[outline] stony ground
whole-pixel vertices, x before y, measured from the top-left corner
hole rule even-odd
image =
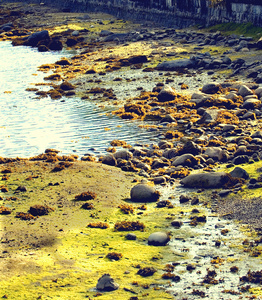
[[[96,101],[99,106],[112,106],[113,113],[124,119],[143,120],[145,129],[159,131],[160,140],[158,144],[132,147],[125,141],[114,141],[108,151],[110,155],[99,158],[88,156],[79,161],[74,157],[60,157],[53,151],[32,160],[10,160],[2,158],[1,239],[2,298],[7,298],[40,299],[76,299],[99,297],[112,300],[112,294],[94,290],[98,279],[107,271],[122,287],[114,292],[114,299],[174,299],[195,299],[206,296],[215,299],[222,290],[225,296],[220,299],[240,299],[243,292],[246,298],[259,297],[260,290],[255,284],[262,281],[260,273],[246,275],[247,271],[241,262],[247,260],[254,264],[261,256],[261,241],[258,236],[260,227],[261,151],[261,74],[261,45],[256,41],[243,37],[225,37],[218,33],[209,33],[194,29],[178,30],[153,27],[149,24],[134,24],[103,14],[61,12],[51,7],[8,3],[0,6],[0,40],[12,40],[13,44],[38,47],[39,51],[58,50],[53,48],[66,47],[74,54],[53,64],[40,66],[40,70],[47,73],[46,81],[27,91],[40,97],[50,97],[55,100],[76,95],[90,101]],[[178,198],[186,189],[176,189],[180,179],[192,173],[222,171],[231,172],[237,165],[245,170],[250,177],[241,176],[218,185],[213,193],[201,183],[190,197]],[[146,205],[130,203],[129,194],[132,186],[143,179],[152,185],[156,184],[164,201],[158,208],[154,202]],[[142,221],[146,226],[144,231],[135,231],[137,241],[127,241],[124,233],[115,229],[117,221]],[[170,247],[155,247],[147,245],[148,236],[155,231],[168,231],[178,239],[172,239]],[[220,224],[215,212],[231,219],[236,219],[252,226],[258,233],[249,230],[232,242],[237,231],[231,223]],[[229,287],[206,266],[217,268],[224,277],[236,272],[239,283]],[[37,42],[26,37],[40,30],[48,30],[49,35]],[[235,260],[228,260],[228,248],[219,249],[219,255],[214,255],[221,242],[235,249]],[[151,276],[140,276],[138,271],[148,267],[156,269]],[[84,192],[89,193],[85,208],[77,196]],[[210,231],[210,237],[201,245],[202,228]],[[209,253],[207,264],[196,256],[204,257],[200,245]],[[192,238],[199,247],[188,250],[187,246]],[[50,86],[50,91],[41,91],[41,85]],[[175,277],[174,267],[178,264],[179,277]],[[178,229],[182,223],[186,226],[188,237],[183,229]],[[184,282],[191,287],[184,292]],[[172,288],[166,293],[167,284]],[[169,225],[173,220],[175,229]],[[192,201],[195,194],[197,202]]]

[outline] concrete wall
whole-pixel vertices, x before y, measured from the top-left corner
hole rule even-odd
[[[231,21],[239,23],[245,22],[249,22],[262,27],[262,5],[257,5],[237,3],[230,4],[227,8],[222,6],[216,7],[211,6],[211,2],[208,0],[67,0],[66,5],[70,6],[75,9],[85,9],[94,11],[102,10],[113,14],[119,17],[123,17],[133,19],[154,21],[167,26],[184,27],[195,24],[210,25],[221,22],[227,22]]]
[[[262,5],[257,5],[241,3],[233,3],[226,6],[228,7],[220,6],[216,7],[212,6],[210,0],[55,0],[44,0],[45,3],[66,8],[77,11],[101,11],[110,13],[120,18],[123,18],[142,21],[152,21],[163,25],[181,28],[196,24],[204,25],[205,26],[223,22],[236,22],[238,23],[249,22],[262,27]],[[34,1],[39,3],[40,0],[28,0],[34,2]],[[244,0],[240,0],[238,1],[249,2]]]

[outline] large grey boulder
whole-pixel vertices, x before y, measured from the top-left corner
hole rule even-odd
[[[247,171],[240,167],[236,167],[235,169],[230,172],[230,175],[233,177],[247,179],[249,178],[249,175]]]
[[[130,193],[131,199],[131,201],[136,202],[154,202],[158,200],[160,195],[158,191],[155,190],[155,188],[146,184],[137,184],[132,188]]]
[[[113,155],[115,159],[121,159],[128,160],[132,158],[133,156],[133,155],[130,151],[126,150],[122,150],[118,151],[115,153]]]
[[[206,155],[210,158],[214,159],[218,159],[219,160],[222,156],[222,152],[223,152],[222,148],[218,147],[207,147],[204,153],[204,155]]]
[[[105,274],[101,277],[99,278],[96,287],[96,289],[102,291],[110,291],[117,290],[119,287],[119,285],[113,281],[115,280],[109,275],[111,274]]]
[[[253,93],[251,89],[245,85],[241,85],[243,86],[240,86],[238,91],[239,95],[242,95],[240,96],[245,97],[249,95],[253,95]]]
[[[39,42],[45,40],[50,40],[50,38],[49,34],[47,30],[43,30],[43,31],[36,32],[30,35],[27,39],[26,45],[34,47],[36,47]]]
[[[206,173],[192,174],[184,178],[179,182],[186,187],[191,188],[220,188],[224,186],[229,180],[229,177],[227,173],[223,172],[213,172],[215,173],[209,172],[211,173]]]
[[[148,239],[148,245],[159,246],[164,246],[170,241],[170,237],[167,233],[163,232],[155,232],[151,234]]]
[[[220,84],[216,83],[208,83],[210,84],[205,84],[202,88],[202,93],[209,94],[214,94],[218,92],[220,87]]]
[[[195,67],[196,62],[194,60],[188,59],[177,59],[179,60],[167,61],[163,62],[157,65],[156,69],[158,70],[171,71],[179,70],[187,68],[191,68]]]

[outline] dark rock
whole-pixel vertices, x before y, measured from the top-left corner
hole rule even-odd
[[[124,237],[128,240],[136,240],[137,238],[137,236],[133,233],[129,233]]]
[[[194,60],[188,59],[177,59],[179,60],[170,61],[166,61],[161,63],[157,65],[156,69],[158,70],[171,71],[179,70],[188,68],[192,68],[194,67],[196,62]]]
[[[248,109],[249,111],[249,109],[254,110],[252,109],[259,108],[261,105],[261,101],[257,99],[253,98],[252,99],[248,99],[244,102],[242,106],[243,106],[244,109]]]
[[[185,195],[181,195],[179,199],[180,204],[181,203],[185,203],[190,201],[191,199],[189,196]]]
[[[158,101],[161,102],[171,101],[175,99],[176,95],[176,93],[174,89],[170,86],[169,85],[165,85],[161,90],[157,97],[158,97]]]
[[[132,64],[138,64],[147,62],[148,60],[146,55],[135,55],[137,56],[133,56],[128,59],[129,63]]]
[[[102,163],[108,165],[112,166],[116,166],[117,165],[117,161],[116,160],[113,156],[114,155],[107,155],[102,158]]]
[[[222,187],[229,181],[228,174],[224,172],[216,172],[212,173],[206,173],[192,174],[184,178],[179,182],[186,187],[193,188],[220,188]]]
[[[68,39],[67,37],[66,43],[68,47],[72,47],[76,45],[78,42],[78,40],[77,39],[73,37],[69,37]]]
[[[113,32],[106,30],[101,30],[100,34],[98,34],[102,37],[104,37],[109,36],[113,34]]]
[[[166,178],[163,176],[157,176],[159,177],[155,177],[153,178],[154,184],[165,184],[166,182]]]
[[[61,41],[58,39],[52,39],[48,45],[48,48],[53,51],[61,51],[63,49],[63,45]]]
[[[45,40],[50,40],[50,38],[49,34],[47,30],[43,30],[43,31],[36,32],[32,34],[27,38],[26,45],[34,47],[36,47],[39,42]]]
[[[172,221],[171,224],[172,226],[178,229],[179,228],[183,225],[183,222],[181,221]]]
[[[232,163],[236,165],[248,163],[249,159],[250,158],[246,155],[240,155],[236,157],[235,157],[232,162]]]
[[[131,201],[138,202],[156,202],[159,198],[159,192],[156,191],[155,188],[152,187],[146,184],[136,184],[131,190]]]
[[[97,280],[99,281],[98,282],[96,286],[96,289],[102,291],[110,291],[117,290],[119,287],[119,285],[113,281],[115,280],[109,275],[111,274],[105,274]]]
[[[39,45],[38,47],[38,51],[41,52],[45,52],[49,51],[48,47],[44,45]]]
[[[240,167],[236,167],[235,169],[230,172],[230,175],[233,177],[247,179],[249,178],[249,175],[247,171]]]
[[[130,151],[126,150],[121,150],[119,151],[118,151],[115,153],[113,155],[115,159],[119,159],[120,158],[126,160],[130,160],[133,156],[133,155]]]
[[[185,154],[184,154],[180,156],[176,157],[172,164],[174,166],[178,166],[180,165],[185,166],[189,166],[191,167],[198,164],[199,162],[195,157],[194,155],[187,153]]]
[[[24,186],[21,186],[17,187],[16,191],[19,192],[26,192],[27,190],[28,189]]]
[[[216,83],[211,83],[204,85],[202,88],[202,93],[209,94],[214,94],[218,92],[220,87],[220,84]]]
[[[194,197],[191,201],[191,205],[195,205],[199,204],[199,198],[198,197]]]
[[[170,241],[170,237],[167,233],[163,232],[155,232],[150,235],[148,239],[148,245],[159,246],[164,246]]]

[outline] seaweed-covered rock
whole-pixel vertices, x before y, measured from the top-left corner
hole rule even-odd
[[[131,201],[138,202],[154,202],[158,200],[160,195],[158,191],[156,191],[154,187],[152,187],[146,184],[136,184],[131,190]]]
[[[195,156],[189,153],[185,154],[184,154],[180,156],[176,157],[172,164],[174,166],[180,166],[178,165],[186,166],[184,165],[188,166],[192,166],[198,164],[198,160],[195,157]]]
[[[186,187],[191,188],[220,188],[224,186],[229,180],[228,174],[224,172],[216,172],[212,173],[206,173],[192,174],[184,178],[179,182]]]
[[[109,275],[111,274],[105,274],[97,280],[99,281],[98,282],[96,286],[96,289],[102,291],[110,291],[117,290],[119,287],[119,285],[113,281],[115,280]]]
[[[158,246],[164,246],[170,241],[170,237],[167,233],[163,232],[155,232],[151,234],[148,239],[148,243],[149,245]]]
[[[158,95],[158,101],[163,102],[170,101],[174,100],[176,96],[176,92],[175,91],[171,86],[167,85],[165,85],[161,90],[159,94]]]

